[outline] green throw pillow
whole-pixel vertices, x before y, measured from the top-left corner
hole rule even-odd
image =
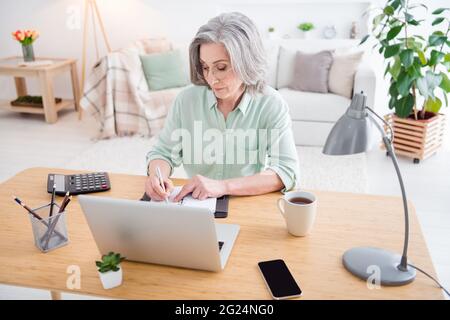
[[[188,81],[183,64],[182,58],[179,50],[175,50],[162,53],[157,53],[146,55],[141,55],[140,58],[142,63],[143,71],[147,81],[150,90],[155,91],[164,89],[184,86],[188,84]]]

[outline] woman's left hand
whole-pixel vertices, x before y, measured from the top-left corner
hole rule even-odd
[[[216,180],[205,177],[201,175],[196,175],[185,184],[178,195],[175,197],[174,201],[177,202],[181,201],[187,194],[192,193],[192,197],[196,199],[203,200],[210,197],[218,198],[226,194],[226,185],[225,181],[220,180]]]

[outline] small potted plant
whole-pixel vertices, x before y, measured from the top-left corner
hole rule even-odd
[[[301,37],[305,39],[308,39],[309,37],[310,31],[314,29],[314,27],[313,23],[307,22],[305,22],[300,24],[296,27],[301,31]]]
[[[119,253],[110,252],[106,255],[102,255],[102,261],[96,261],[96,265],[98,269],[99,276],[103,285],[104,289],[110,289],[122,285],[122,279],[123,275],[122,270],[120,263],[126,258],[121,256]]]
[[[18,30],[12,33],[13,39],[17,40],[18,41],[22,44],[22,48],[23,56],[25,62],[30,62],[35,61],[33,46],[32,45],[35,40],[39,37],[39,33],[35,30]]]

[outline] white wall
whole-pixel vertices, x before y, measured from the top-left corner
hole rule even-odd
[[[268,26],[274,26],[281,35],[288,34],[292,37],[299,37],[296,27],[300,22],[309,21],[314,23],[318,29],[313,31],[315,37],[321,37],[322,28],[330,23],[336,25],[338,38],[348,37],[351,22],[355,20],[359,21],[367,2],[350,0],[346,1],[301,1],[285,0],[281,1],[227,0],[208,1],[204,0],[167,0],[163,1],[149,0],[97,0],[113,51],[124,46],[137,39],[158,36],[166,36],[176,43],[188,43],[193,37],[200,26],[219,13],[230,11],[240,11],[246,14],[256,22],[261,31],[265,36]],[[0,5],[0,57],[21,55],[20,45],[11,38],[10,34],[17,29],[34,28],[40,30],[41,36],[35,43],[34,48],[36,56],[77,58],[79,70],[81,63],[83,16],[83,0],[1,0]],[[15,91],[11,78],[0,77],[0,98],[15,98]],[[57,95],[70,96],[69,76],[63,76],[61,80],[57,81],[55,90]],[[95,58],[92,24],[89,19],[89,38],[88,67],[93,65]],[[35,83],[31,81],[28,86],[33,94],[38,94]],[[101,54],[105,52],[103,43],[99,42]],[[361,32],[365,31],[365,26],[361,26]],[[100,36],[100,29],[96,31]]]
[[[265,37],[268,26],[274,26],[281,36],[299,37],[295,26],[304,21],[313,22],[317,28],[313,32],[313,37],[320,38],[325,25],[336,25],[338,38],[348,38],[352,21],[358,21],[361,36],[367,32],[367,18],[362,16],[371,2],[373,6],[383,5],[384,0],[280,0],[192,0],[188,1],[178,0],[97,0],[107,33],[113,50],[123,47],[137,39],[159,36],[166,36],[175,43],[184,44],[190,41],[200,26],[216,15],[222,12],[239,11],[253,19]],[[36,56],[59,57],[69,57],[78,59],[78,68],[81,69],[82,33],[84,0],[0,0],[0,57],[15,55],[21,55],[20,45],[10,37],[11,32],[17,29],[34,28],[41,32],[41,37],[35,42],[34,47]],[[372,63],[379,73],[379,109],[387,105],[386,94],[386,82],[382,78],[383,65],[379,56],[375,53]],[[7,77],[0,77],[0,99],[16,97],[12,79]],[[69,77],[66,75],[56,82],[55,93],[59,96],[70,97]],[[88,68],[95,60],[92,23],[89,19],[89,33]],[[448,5],[448,0],[427,0],[430,10]],[[35,83],[31,81],[28,86],[32,94],[38,94]],[[105,54],[105,49],[99,37],[101,54]],[[99,36],[100,30],[96,29]]]

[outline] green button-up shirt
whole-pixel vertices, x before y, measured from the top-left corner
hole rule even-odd
[[[216,96],[208,87],[191,85],[178,94],[169,112],[162,130],[154,147],[147,155],[147,168],[150,161],[157,159],[166,160],[170,165],[172,175],[173,169],[182,163],[189,177],[199,174],[217,180],[253,175],[266,169],[270,169],[277,173],[285,186],[283,193],[295,187],[299,179],[299,164],[291,127],[291,121],[287,104],[277,91],[270,87],[266,88],[265,92],[254,95],[245,92],[239,104],[233,111],[229,113],[226,120],[218,108]]]

